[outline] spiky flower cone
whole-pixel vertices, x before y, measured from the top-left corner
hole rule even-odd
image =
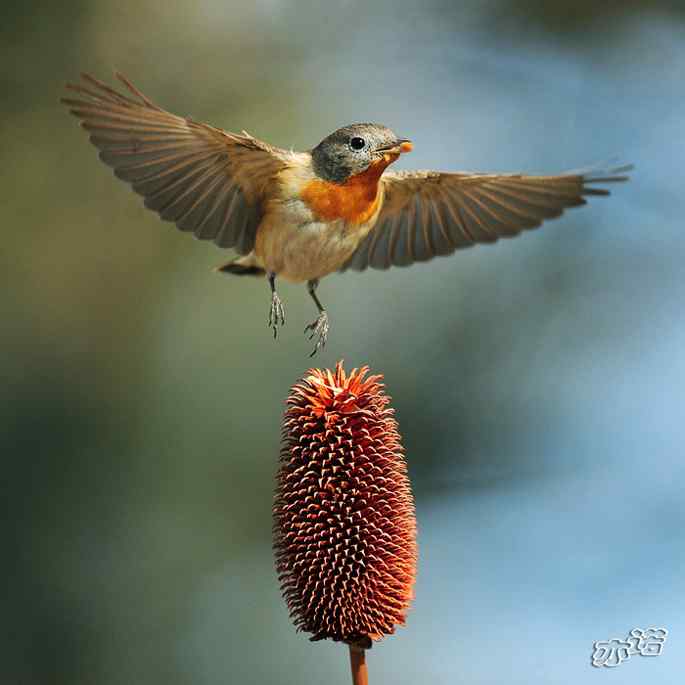
[[[396,422],[381,383],[381,376],[368,376],[366,367],[346,375],[340,362],[334,372],[313,369],[291,390],[283,423],[283,438],[274,511],[274,528],[277,569],[282,590],[296,627],[312,634],[312,641],[326,638],[369,647],[372,641],[394,632],[395,625],[402,624],[413,594],[417,554],[414,504]]]

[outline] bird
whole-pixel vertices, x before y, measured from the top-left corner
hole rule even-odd
[[[270,145],[245,132],[235,133],[168,112],[149,99],[124,75],[115,71],[119,91],[85,72],[79,81],[65,86],[75,95],[61,100],[80,121],[103,162],[144,198],[144,205],[183,231],[239,253],[237,257],[215,269],[221,273],[242,276],[267,276],[271,297],[267,322],[275,338],[286,320],[284,306],[276,287],[276,279],[305,284],[318,312],[317,318],[304,329],[310,340],[316,338],[311,357],[325,346],[330,332],[330,318],[316,291],[321,279],[335,271],[380,269],[422,262],[480,243],[491,243],[539,226],[545,220],[560,216],[564,209],[585,204],[587,196],[609,196],[603,185],[626,181],[633,165],[598,167],[552,175],[424,171],[392,171],[387,168],[414,147],[412,142],[379,123],[357,123],[337,129],[309,151],[299,152]]]

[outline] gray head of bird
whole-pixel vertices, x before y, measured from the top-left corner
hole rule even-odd
[[[388,127],[372,123],[359,123],[340,128],[325,138],[311,151],[314,170],[319,177],[330,182],[343,184],[351,178],[372,169],[378,170],[379,173],[403,153],[411,151],[412,145],[408,139],[399,137]]]

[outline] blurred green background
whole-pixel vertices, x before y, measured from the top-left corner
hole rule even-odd
[[[371,683],[591,683],[609,676],[590,667],[591,643],[655,625],[672,631],[659,659],[634,658],[619,668],[621,683],[681,683],[685,665],[683,418],[685,356],[682,169],[685,163],[685,8],[682,2],[401,1],[354,2],[85,0],[62,3],[7,1],[0,11],[1,132],[3,205],[1,378],[4,560],[0,683],[87,685],[349,682],[347,658],[340,645],[310,642],[293,630],[279,594],[271,554],[271,505],[284,397],[309,364],[302,328],[315,314],[304,288],[281,284],[289,321],[277,343],[267,331],[268,287],[261,280],[220,278],[210,268],[231,257],[162,223],[96,159],[95,151],[57,100],[83,69],[108,80],[116,67],[166,109],[289,147],[310,148],[331,130],[354,121],[380,121],[415,141],[400,167],[553,173],[618,156],[637,165],[632,183],[516,241],[478,248],[410,269],[327,277],[318,290],[332,317],[331,342],[315,364],[331,366],[339,359],[384,373],[400,422],[416,493],[421,553],[415,604],[407,626],[369,654]]]

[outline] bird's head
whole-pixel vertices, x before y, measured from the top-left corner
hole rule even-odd
[[[371,167],[378,167],[380,172],[403,153],[411,151],[412,145],[408,139],[398,137],[393,131],[383,125],[370,123],[360,123],[340,128],[321,141],[311,152],[314,170],[319,177],[329,182],[344,183],[350,178],[366,171]]]

